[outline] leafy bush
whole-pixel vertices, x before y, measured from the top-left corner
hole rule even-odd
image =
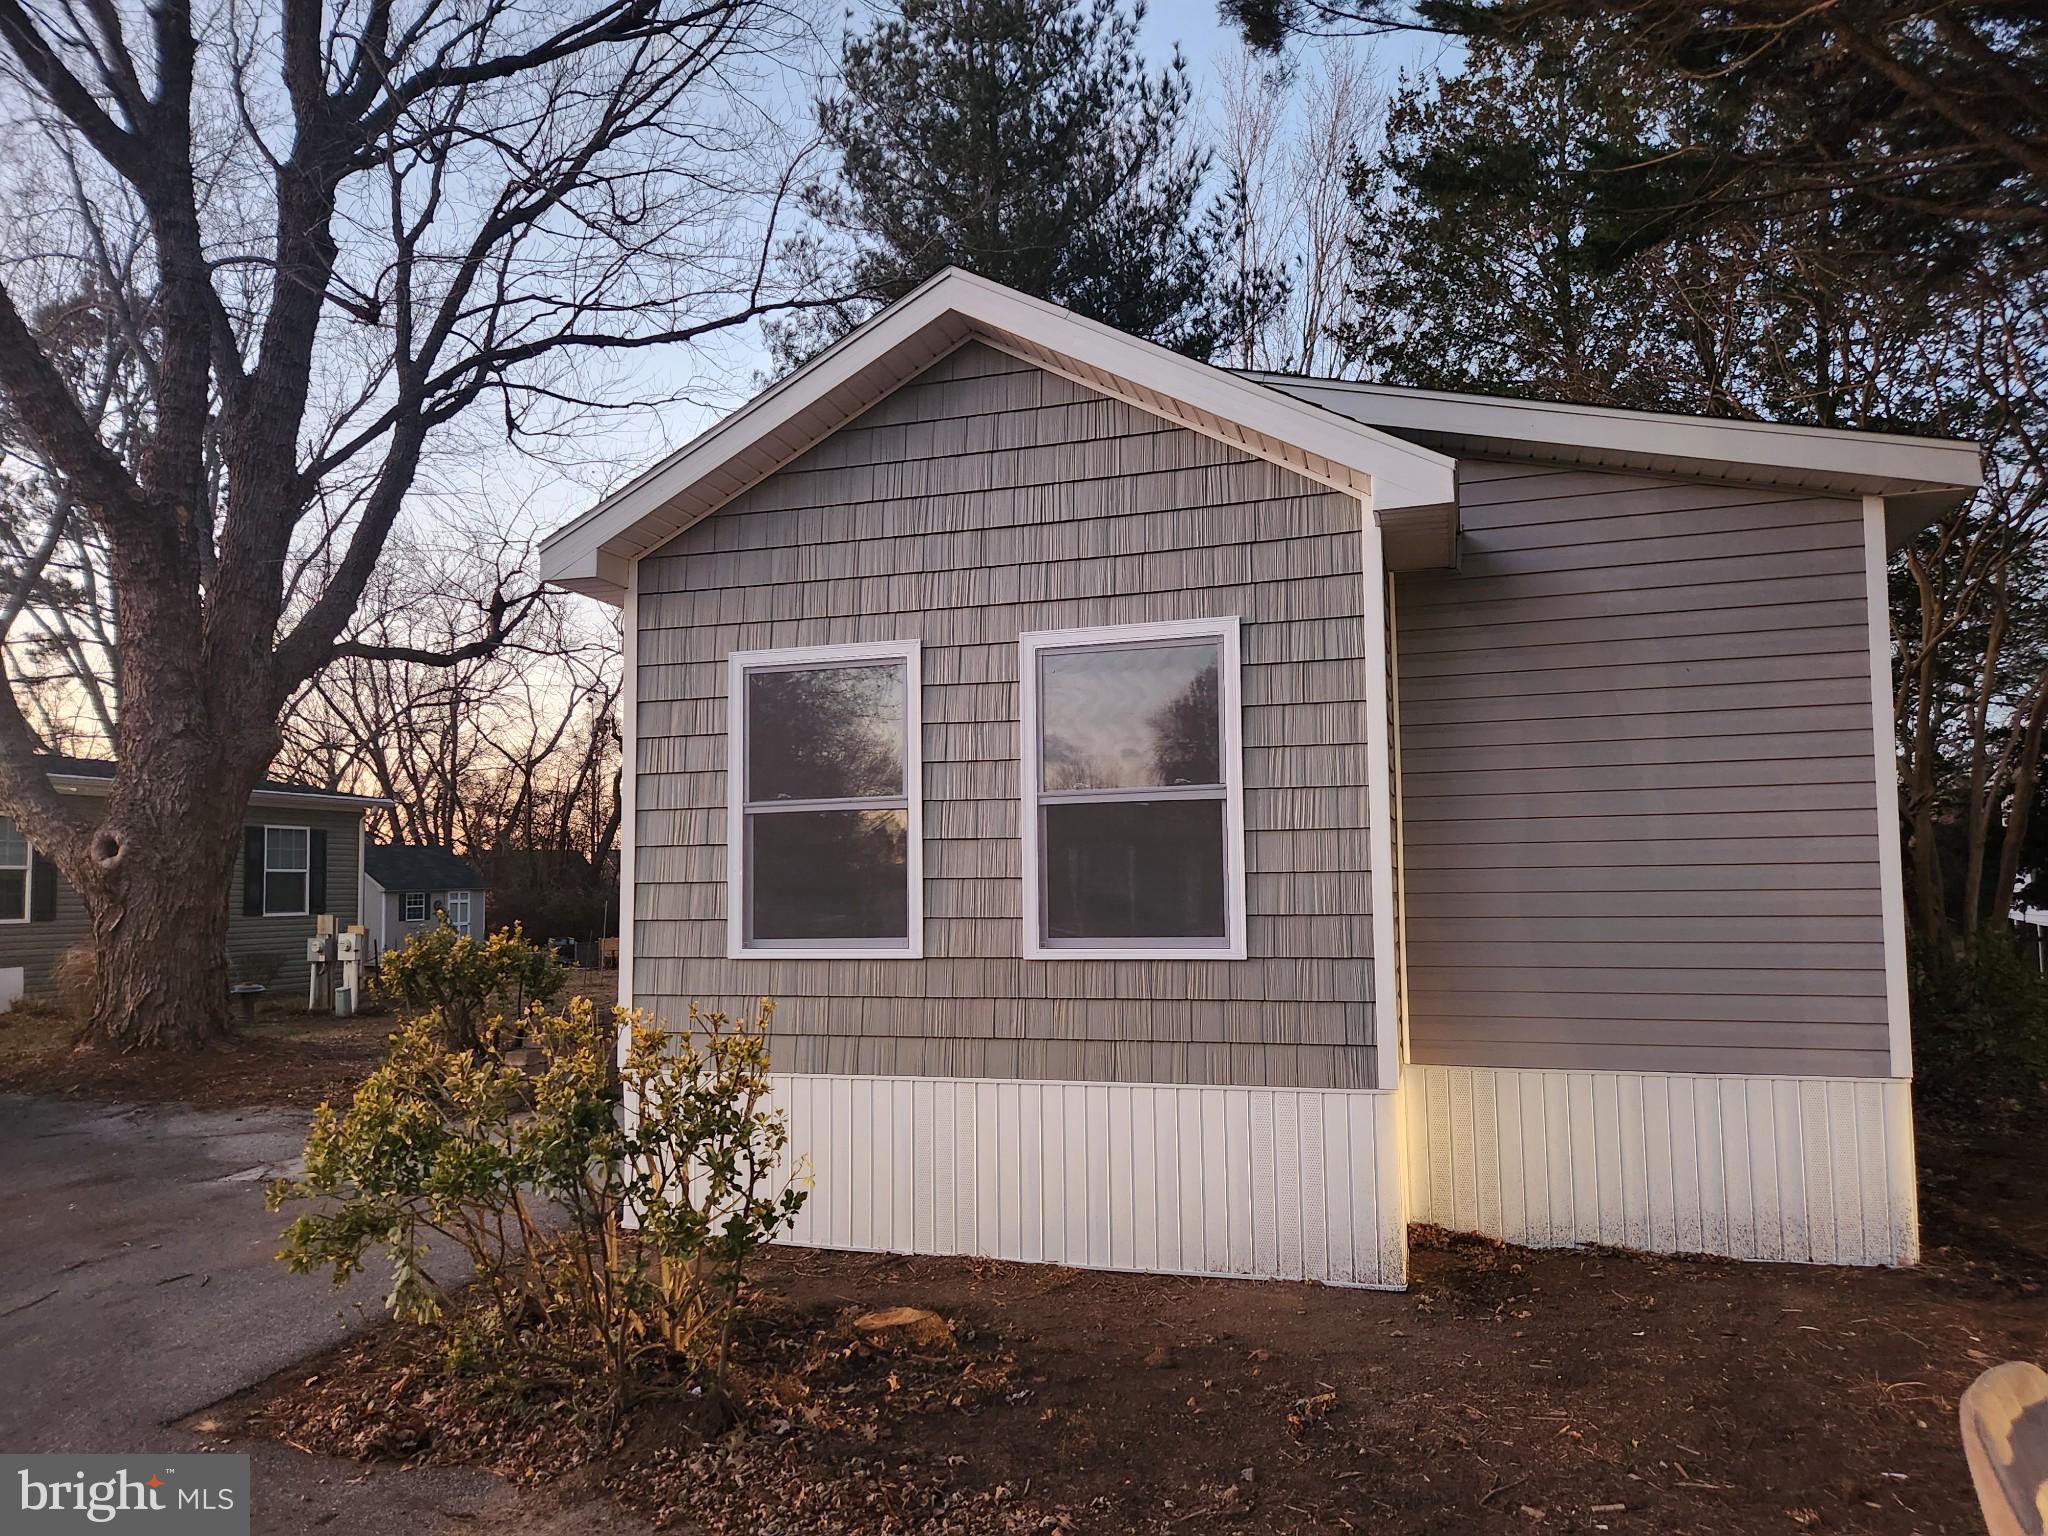
[[[519,925],[496,931],[480,942],[451,928],[444,913],[435,926],[412,933],[403,947],[384,956],[379,967],[379,980],[413,1010],[439,1018],[445,1046],[480,1053],[499,1048],[499,1033],[507,1020],[520,1018],[530,1004],[551,1005],[565,983],[566,971],[544,950],[527,942]]]
[[[558,1015],[535,1008],[525,1019],[544,1061],[531,1079],[488,1048],[482,1055],[444,1049],[432,1014],[412,1020],[393,1036],[386,1061],[361,1084],[345,1112],[322,1105],[309,1135],[303,1177],[269,1187],[270,1208],[317,1199],[322,1207],[291,1222],[279,1256],[296,1274],[328,1269],[338,1285],[360,1270],[372,1246],[385,1248],[392,1272],[388,1306],[397,1317],[429,1325],[449,1319],[447,1290],[427,1272],[431,1235],[458,1249],[473,1271],[478,1303],[449,1325],[443,1353],[451,1369],[473,1374],[486,1358],[477,1329],[505,1356],[602,1382],[612,1416],[664,1373],[696,1382],[721,1407],[730,1406],[729,1348],[748,1260],[794,1220],[807,1196],[779,1166],[788,1143],[784,1119],[766,1106],[770,1004],[740,1021],[692,1007],[686,1032],[671,1032],[645,1013],[597,1009],[580,997]],[[627,1037],[620,1061],[614,1022]]]
[[[2016,1111],[2041,1102],[2048,1075],[2048,982],[2030,957],[2021,955],[2003,931],[1985,933],[1959,958],[1916,944],[1912,965],[1916,1100],[1955,1126],[1992,1130]]]

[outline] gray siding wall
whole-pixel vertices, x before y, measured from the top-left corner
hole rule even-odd
[[[1466,464],[1463,475],[1464,554],[1461,571],[1396,579],[1411,1050],[1414,1060],[1441,1064],[1885,1076],[1889,1070],[1861,506],[1856,502],[1526,466]]]
[[[235,981],[254,981],[303,996],[309,977],[305,945],[315,932],[315,917],[251,917],[243,915],[242,860],[236,857],[229,899],[229,965]],[[246,820],[249,825],[303,826],[328,832],[326,906],[343,927],[356,921],[359,897],[358,864],[360,813],[256,808]]]
[[[773,1052],[780,1071],[1370,1087],[1372,1075],[1365,769],[1365,659],[1358,504],[1278,468],[976,344],[956,352],[841,431],[640,564],[634,985],[640,1004],[677,1019],[691,998],[726,1008],[765,994],[779,1001]],[[1249,960],[1029,961],[1021,960],[1017,636],[1025,631],[1236,614],[1243,623]],[[725,960],[725,657],[737,650],[905,638],[923,642],[926,959]]]
[[[46,990],[54,964],[67,948],[90,939],[90,920],[76,891],[52,871],[56,884],[55,911],[51,921],[0,923],[0,968],[23,968],[25,994],[32,995]]]
[[[426,916],[423,920],[408,922],[403,918],[403,891],[387,890],[382,898],[384,905],[383,945],[387,949],[400,949],[413,934],[432,929],[438,921],[437,909],[445,905],[450,892],[446,890],[428,890]],[[481,889],[470,891],[469,933],[480,940],[488,933],[485,917],[485,892]]]
[[[242,859],[238,848],[229,893],[228,957],[231,981],[257,981],[276,989],[302,993],[308,982],[305,942],[315,934],[315,918],[249,917],[242,913]],[[90,923],[78,894],[58,875],[55,920],[46,923],[0,924],[0,966],[24,966],[26,990],[33,993],[46,987],[52,965],[67,947],[90,939]],[[358,903],[357,860],[360,813],[260,808],[252,811],[244,825],[273,824],[325,829],[328,835],[327,907],[344,926],[355,921]]]

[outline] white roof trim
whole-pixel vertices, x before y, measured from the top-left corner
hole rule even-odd
[[[1248,371],[1244,377],[1387,431],[1417,435],[1451,453],[1508,457],[1885,498],[1889,511],[1922,521],[1974,491],[1983,481],[1981,448],[1973,442],[1504,398]]]
[[[1336,487],[1371,496],[1376,512],[1414,519],[1432,514],[1451,526],[1456,504],[1455,460],[1436,451],[952,267],[859,327],[841,341],[543,541],[540,572],[548,581],[614,602],[623,601],[628,565],[786,464],[960,344],[974,338]]]

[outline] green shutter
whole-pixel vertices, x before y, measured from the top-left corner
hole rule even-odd
[[[31,922],[51,922],[56,916],[58,874],[54,864],[38,850],[33,852],[29,877],[30,883],[29,904]]]
[[[265,834],[263,826],[247,826],[245,830],[243,912],[245,916],[260,917],[264,911],[264,889]]]
[[[327,912],[328,859],[328,832],[317,828],[309,832],[309,912],[316,915]]]

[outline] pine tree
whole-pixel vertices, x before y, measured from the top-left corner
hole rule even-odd
[[[1657,322],[1656,298],[1636,265],[1612,271],[1592,249],[1586,157],[1633,108],[1623,82],[1577,72],[1567,47],[1514,48],[1474,46],[1459,72],[1428,82],[1405,81],[1389,111],[1384,155],[1353,167],[1352,192],[1363,214],[1356,255],[1355,315],[1339,338],[1373,376],[1424,387],[1530,394],[1604,404],[1667,405],[1680,387],[1661,348],[1644,344]]]
[[[845,44],[842,91],[818,106],[823,139],[840,156],[839,181],[812,198],[812,213],[844,240],[856,302],[808,327],[785,327],[771,337],[784,363],[795,362],[842,333],[876,305],[897,299],[951,264],[1195,356],[1207,357],[1246,324],[1246,311],[1270,300],[1277,281],[1263,272],[1233,281],[1224,258],[1232,216],[1228,199],[1202,204],[1209,157],[1194,145],[1187,118],[1191,89],[1183,59],[1153,75],[1137,52],[1142,7],[1126,13],[1115,0],[905,0],[900,13]]]

